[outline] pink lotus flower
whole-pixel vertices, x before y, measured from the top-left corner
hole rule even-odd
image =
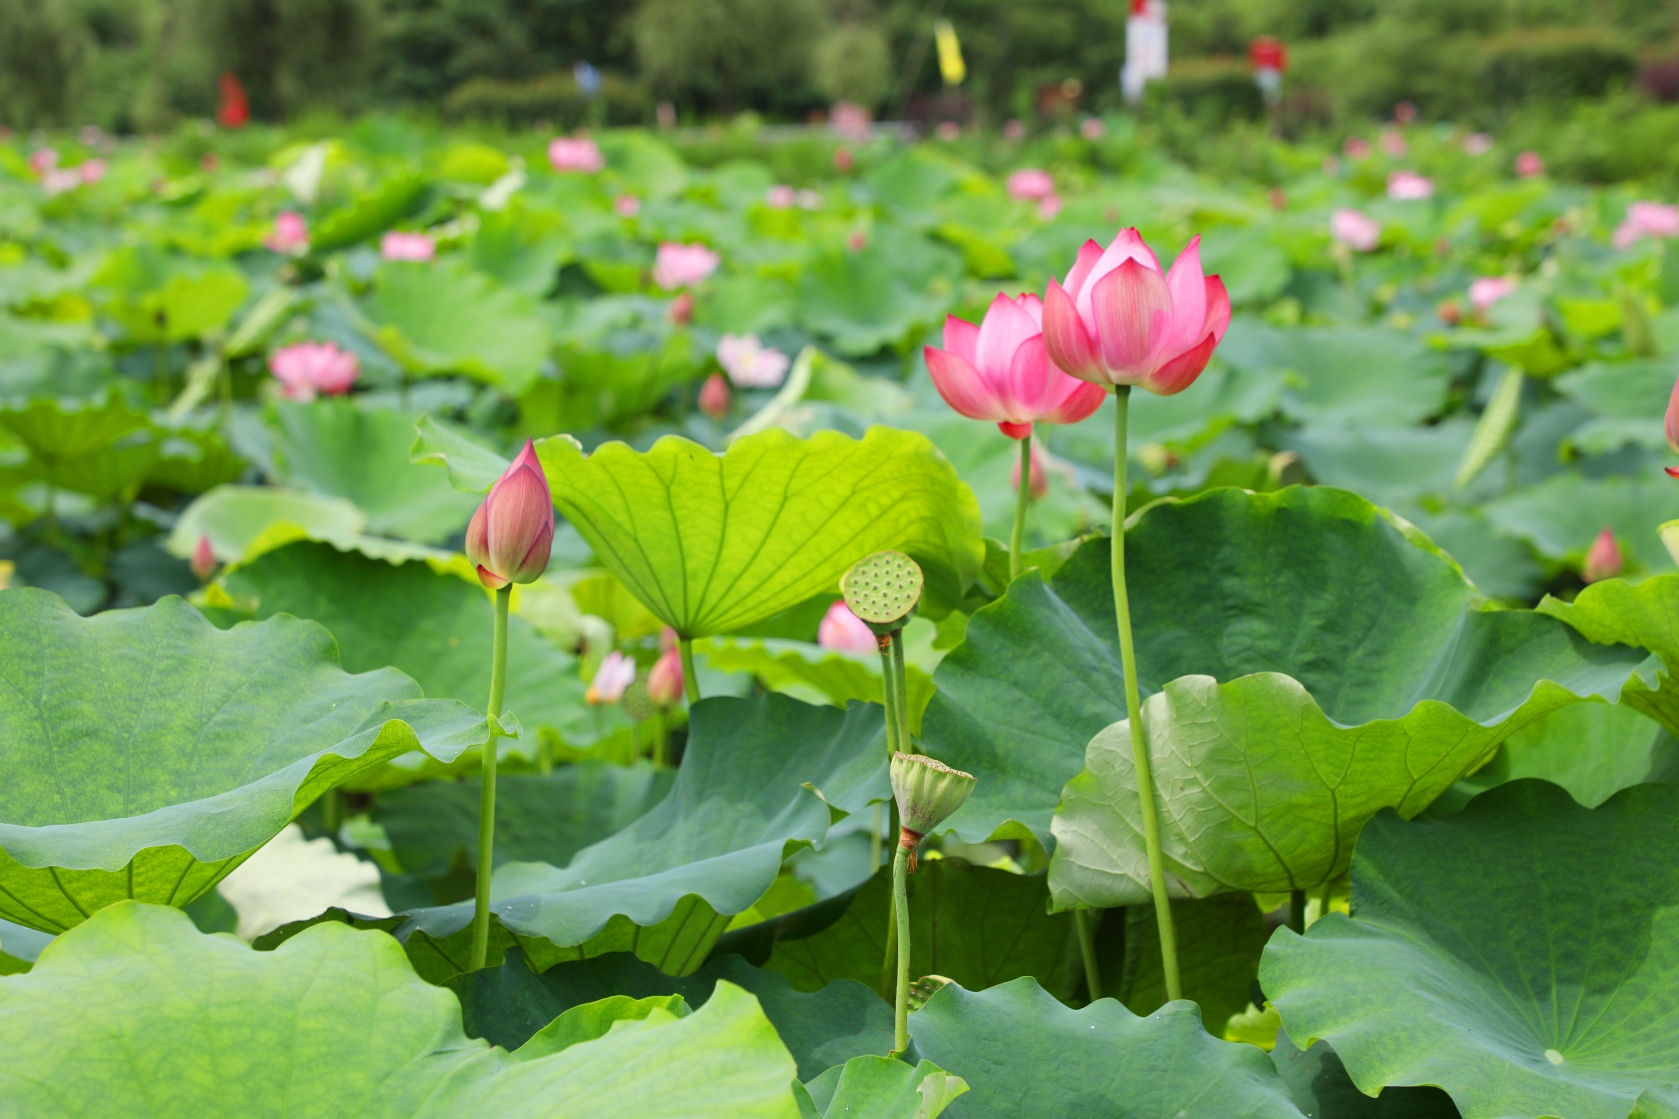
[[[658,247],[651,277],[661,289],[674,290],[700,283],[714,272],[720,264],[720,256],[701,243],[683,244],[663,241]]]
[[[998,293],[978,327],[949,315],[944,326],[944,350],[926,346],[923,353],[934,385],[947,404],[967,418],[995,422],[1009,438],[1020,439],[1031,435],[1034,422],[1075,423],[1099,409],[1104,393],[1101,386],[1067,375],[1051,363],[1043,331],[1044,307],[1036,295],[1024,294],[1014,299]]]
[[[615,650],[607,653],[585,693],[585,703],[592,705],[617,703],[637,674],[637,667],[633,658]]]
[[[83,185],[83,180],[76,169],[49,168],[42,177],[42,186],[45,193],[50,197],[67,192]]]
[[[1007,192],[1011,198],[1024,201],[1040,200],[1055,193],[1054,180],[1048,172],[1038,169],[1029,168],[1015,171],[1009,175],[1006,184]]]
[[[613,204],[614,212],[625,218],[633,218],[639,214],[641,207],[641,201],[637,196],[630,194],[625,194],[615,197]]]
[[[1496,303],[1514,293],[1519,285],[1517,281],[1507,277],[1481,277],[1469,284],[1468,297],[1477,310],[1484,312]]]
[[[650,672],[647,683],[648,696],[655,705],[662,707],[675,706],[682,698],[685,686],[685,677],[679,649],[673,647],[668,649],[658,658]]]
[[[832,104],[829,115],[829,125],[837,133],[847,138],[860,141],[868,138],[872,121],[872,115],[867,108],[857,104],[842,101]]]
[[[1664,418],[1664,428],[1666,440],[1669,447],[1675,454],[1679,454],[1679,380],[1676,380]],[[1666,472],[1672,477],[1679,478],[1679,467],[1665,467]]]
[[[1493,138],[1487,133],[1473,133],[1464,138],[1462,146],[1465,153],[1474,156],[1479,156],[1485,154],[1493,148]]]
[[[341,350],[336,343],[302,342],[282,348],[270,356],[269,367],[281,385],[281,394],[289,399],[306,402],[315,399],[317,394],[340,395],[347,393],[359,377],[359,363],[355,353]]]
[[[1398,201],[1424,200],[1432,197],[1434,190],[1432,180],[1415,172],[1406,170],[1392,172],[1388,180],[1387,191],[1389,198]]]
[[[848,252],[860,252],[868,245],[868,237],[865,231],[859,229],[853,231],[847,236],[845,245]]]
[[[1088,141],[1097,141],[1104,137],[1107,131],[1105,123],[1101,119],[1094,117],[1087,117],[1080,123],[1079,130],[1082,137]]]
[[[1543,160],[1536,152],[1530,150],[1521,152],[1517,157],[1514,166],[1517,175],[1524,178],[1537,177],[1545,173],[1545,165]]]
[[[1171,395],[1188,387],[1200,375],[1229,325],[1231,309],[1226,290],[1218,276],[1204,276],[1199,255],[1200,236],[1193,238],[1166,274],[1135,228],[1122,231],[1105,251],[1095,241],[1086,241],[1063,287],[1051,279],[1043,308],[1044,340],[1050,360],[1062,370],[1099,386],[1138,385],[1158,395]]]
[[[1611,528],[1606,525],[1595,539],[1585,558],[1582,570],[1582,580],[1588,584],[1617,576],[1623,571],[1624,559]]]
[[[596,173],[605,167],[603,155],[594,140],[587,138],[574,139],[565,137],[557,137],[548,144],[547,153],[550,164],[558,172]]]
[[[99,159],[89,159],[80,164],[76,169],[82,183],[91,185],[102,180],[108,172],[108,166],[105,160]]]
[[[33,151],[28,158],[27,163],[32,173],[39,177],[44,177],[46,173],[56,167],[59,157],[57,151],[52,148],[40,148]]]
[[[1040,220],[1048,221],[1053,219],[1061,210],[1063,203],[1058,194],[1051,193],[1038,202],[1037,213]]]
[[[466,556],[475,566],[482,584],[496,591],[512,583],[531,583],[541,576],[548,564],[555,525],[551,491],[530,439],[493,486],[469,522],[465,542]]]
[[[1350,137],[1343,143],[1343,153],[1349,158],[1356,160],[1361,160],[1368,157],[1371,153],[1371,145],[1364,139],[1357,137]]]
[[[766,204],[772,209],[788,209],[793,207],[797,200],[797,193],[793,187],[783,184],[778,184],[770,188],[766,193]]]
[[[1385,154],[1395,158],[1403,158],[1408,152],[1408,143],[1403,134],[1395,129],[1384,129],[1380,138],[1380,145]]]
[[[699,394],[697,403],[701,412],[714,420],[721,420],[728,412],[731,402],[731,395],[727,380],[720,374],[713,373],[705,381]]]
[[[208,534],[202,534],[194,550],[190,560],[190,567],[195,576],[202,582],[207,581],[217,568],[218,561]]]
[[[276,217],[273,232],[264,241],[264,246],[274,252],[289,255],[301,254],[308,249],[308,234],[306,222],[302,215],[294,211],[283,211]]]
[[[425,234],[412,232],[388,231],[381,238],[381,257],[387,261],[423,262],[432,260],[435,256],[436,248],[434,240]]]
[[[740,387],[768,388],[780,385],[784,379],[790,364],[789,356],[772,348],[763,347],[755,334],[740,336],[725,333],[719,341],[715,355],[733,384]]]
[[[1616,247],[1624,250],[1645,237],[1668,238],[1679,236],[1679,208],[1650,201],[1635,201],[1629,207],[1625,218],[1614,234],[1613,240]]]
[[[1343,208],[1334,211],[1331,217],[1330,230],[1332,238],[1338,243],[1358,252],[1369,252],[1377,246],[1381,231],[1381,224],[1358,210]]]
[[[1029,470],[1029,496],[1034,500],[1040,499],[1048,493],[1048,479],[1038,445],[1034,442],[1029,452],[1030,461]],[[1017,457],[1011,472],[1011,487],[1017,494],[1020,487],[1020,465]]]
[[[879,647],[877,638],[863,621],[852,612],[843,601],[834,601],[819,624],[817,642],[822,647],[856,655],[864,655],[876,653]]]

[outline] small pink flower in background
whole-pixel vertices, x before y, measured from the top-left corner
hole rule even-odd
[[[1101,119],[1094,117],[1089,117],[1081,121],[1079,130],[1082,137],[1088,141],[1100,140],[1105,136],[1107,131],[1105,123]]]
[[[713,373],[704,382],[697,401],[700,411],[715,421],[719,421],[728,413],[731,403],[731,394],[727,381],[722,374]]]
[[[1671,238],[1679,236],[1679,208],[1650,201],[1635,201],[1629,207],[1625,218],[1614,234],[1613,241],[1617,248],[1625,249],[1645,237],[1661,238]]]
[[[29,155],[27,162],[32,173],[39,177],[44,177],[46,173],[57,166],[59,156],[56,150],[52,148],[38,148]]]
[[[1121,231],[1105,250],[1093,240],[1085,242],[1063,286],[1051,278],[1043,307],[1044,340],[1050,360],[1063,371],[1098,386],[1137,385],[1157,395],[1171,395],[1185,389],[1199,377],[1229,325],[1232,307],[1219,276],[1205,276],[1199,259],[1200,237],[1194,237],[1165,274],[1155,256],[1134,228]]]
[[[701,243],[683,244],[663,241],[658,247],[652,273],[653,283],[666,290],[675,290],[697,284],[711,275],[720,264],[720,256]]]
[[[872,115],[867,108],[857,104],[841,101],[833,104],[829,113],[829,126],[835,132],[850,139],[861,141],[868,139],[872,122]]]
[[[301,254],[308,249],[308,232],[305,220],[301,214],[294,211],[283,211],[276,217],[273,231],[264,241],[264,246],[274,252],[289,255]]]
[[[875,654],[879,647],[877,639],[868,626],[851,611],[843,601],[834,601],[819,624],[817,641],[821,647],[857,655]]]
[[[42,188],[48,196],[56,196],[83,185],[83,181],[76,169],[49,168],[42,177]]]
[[[793,207],[797,200],[797,193],[793,187],[783,184],[778,184],[770,188],[766,194],[766,204],[772,209],[788,209]]]
[[[558,137],[549,142],[547,153],[550,164],[557,172],[596,173],[605,167],[604,157],[594,139]]]
[[[1388,198],[1398,201],[1424,200],[1432,197],[1434,190],[1432,180],[1415,172],[1401,169],[1390,174],[1387,186]]]
[[[1034,500],[1041,499],[1048,491],[1048,477],[1044,468],[1039,446],[1035,443],[1030,447],[1029,496]],[[1017,457],[1011,472],[1011,488],[1018,493],[1020,486],[1020,465]]]
[[[1040,200],[1055,193],[1055,185],[1052,176],[1047,172],[1040,169],[1029,168],[1015,171],[1009,175],[1006,181],[1006,188],[1010,197],[1017,200],[1032,201]]]
[[[801,189],[796,193],[795,200],[799,208],[809,211],[821,209],[825,202],[823,195],[813,189]]]
[[[202,534],[190,559],[191,569],[200,582],[206,582],[216,569],[218,561],[208,534]]]
[[[959,139],[961,132],[960,125],[953,121],[943,121],[935,127],[935,137],[941,141],[950,142]]]
[[[1394,120],[1403,125],[1407,125],[1417,120],[1418,112],[1417,106],[1409,100],[1402,100],[1394,106]]]
[[[1545,165],[1543,160],[1536,152],[1529,150],[1521,153],[1517,156],[1514,166],[1516,174],[1520,177],[1527,178],[1535,177],[1545,174]]]
[[[1403,158],[1408,152],[1408,143],[1403,134],[1395,129],[1384,129],[1380,138],[1380,145],[1384,153],[1395,158]]]
[[[311,401],[319,394],[340,395],[347,393],[359,377],[359,363],[355,353],[341,350],[336,343],[302,342],[282,348],[270,356],[269,368],[281,385],[281,394],[290,400]]]
[[[692,321],[694,309],[694,300],[692,294],[688,292],[682,292],[672,300],[667,309],[667,316],[675,326],[688,326]]]
[[[1462,320],[1462,310],[1456,300],[1449,299],[1442,302],[1437,308],[1437,314],[1442,323],[1450,327],[1459,326]]]
[[[591,705],[618,703],[629,684],[633,682],[638,669],[633,658],[615,650],[608,653],[601,663],[586,692],[585,702]]]
[[[635,218],[641,210],[641,201],[637,196],[630,194],[624,194],[616,197],[613,202],[614,212],[622,218]]]
[[[1369,252],[1378,245],[1382,226],[1374,219],[1355,209],[1343,208],[1334,211],[1331,217],[1330,230],[1332,238],[1338,243],[1358,252]]]
[[[75,168],[83,184],[95,184],[104,178],[108,171],[108,166],[105,160],[99,159],[88,159]]]
[[[1001,131],[1004,139],[1011,142],[1018,142],[1025,137],[1026,131],[1023,122],[1017,119],[1009,119],[1003,126]]]
[[[1585,558],[1582,571],[1583,582],[1591,583],[1618,576],[1624,568],[1624,559],[1611,528],[1606,525],[1595,539]]]
[[[1350,137],[1343,143],[1343,153],[1349,158],[1355,160],[1361,160],[1368,157],[1371,153],[1371,145],[1365,140],[1359,137]]]
[[[1048,221],[1056,217],[1062,208],[1063,204],[1062,200],[1058,194],[1051,193],[1040,200],[1037,207],[1037,213],[1040,220]]]
[[[841,146],[834,153],[832,160],[834,169],[842,173],[847,173],[851,171],[854,165],[854,156],[849,147]]]
[[[1493,148],[1493,139],[1488,133],[1473,133],[1463,138],[1462,147],[1465,153],[1474,156],[1484,155]]]
[[[387,231],[381,239],[381,257],[387,261],[424,262],[434,259],[436,251],[435,241],[429,236],[422,233],[395,231]]]
[[[859,229],[851,232],[847,237],[845,244],[848,251],[853,252],[859,252],[866,248],[868,243],[868,237],[866,232]]]
[[[675,706],[682,698],[685,686],[684,672],[679,649],[672,647],[661,654],[651,670],[647,682],[648,695],[652,702],[661,707]]]
[[[1507,277],[1481,277],[1469,284],[1468,295],[1470,301],[1477,310],[1484,312],[1496,303],[1514,293],[1518,286],[1518,281]]]
[[[1034,422],[1076,423],[1099,409],[1105,394],[1101,386],[1068,375],[1052,364],[1043,334],[1044,306],[1035,294],[1025,294],[1013,299],[999,293],[988,307],[980,326],[948,315],[944,327],[944,348],[924,347],[924,358],[938,394],[957,412],[971,419],[993,422],[1009,438],[1020,439],[1032,434]]]
[[[716,355],[732,384],[740,387],[759,388],[771,388],[782,384],[790,364],[790,357],[776,349],[763,347],[755,334],[740,335],[724,334],[717,344]]]

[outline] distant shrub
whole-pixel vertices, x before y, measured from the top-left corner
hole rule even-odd
[[[603,74],[599,103],[591,103],[568,71],[515,81],[475,77],[452,89],[442,108],[448,118],[492,121],[509,125],[525,125],[546,119],[564,130],[586,125],[629,125],[645,123],[652,117],[651,97],[646,87],[615,74]]]
[[[1605,32],[1589,29],[1554,28],[1495,37],[1481,45],[1476,87],[1481,99],[1495,106],[1515,106],[1540,101],[1560,103],[1583,98],[1598,98],[1631,81],[1639,69],[1633,50]]]
[[[1181,62],[1173,65],[1167,78],[1151,88],[1151,104],[1168,107],[1206,127],[1223,127],[1233,122],[1257,120],[1264,115],[1264,102],[1247,62],[1215,57]]]
[[[18,129],[69,123],[84,65],[88,44],[85,32],[60,0],[0,0],[0,121]]]

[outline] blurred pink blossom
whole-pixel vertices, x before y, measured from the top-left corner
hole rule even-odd
[[[1361,160],[1368,157],[1371,153],[1371,146],[1367,141],[1359,137],[1350,137],[1343,143],[1343,153],[1349,158],[1355,160]]]
[[[277,253],[286,254],[300,254],[308,249],[308,234],[306,222],[302,215],[294,211],[283,211],[276,217],[273,231],[263,242],[265,247]]]
[[[74,169],[50,168],[42,175],[42,186],[47,196],[55,196],[77,188],[83,184],[82,176]]]
[[[716,357],[733,384],[740,387],[767,388],[781,385],[790,364],[789,356],[780,351],[762,346],[757,334],[740,335],[724,334],[717,344]]]
[[[859,229],[853,231],[848,235],[845,243],[848,251],[853,252],[860,252],[868,245],[868,234],[863,230]]]
[[[1015,171],[1009,175],[1006,181],[1006,190],[1012,199],[1032,201],[1040,200],[1055,193],[1055,186],[1053,178],[1048,172],[1034,168],[1028,168]]]
[[[666,290],[675,290],[697,284],[711,275],[720,265],[720,256],[701,243],[684,244],[664,241],[658,247],[651,277],[656,285]]]
[[[1026,131],[1023,122],[1017,119],[1009,119],[1002,127],[1002,135],[1005,140],[1012,142],[1018,142],[1025,137]]]
[[[841,146],[835,150],[832,158],[833,168],[842,173],[847,173],[852,170],[855,162],[853,154],[849,147]]]
[[[39,148],[32,152],[28,158],[28,165],[32,173],[39,177],[44,177],[46,173],[57,166],[59,155],[54,148]]]
[[[1060,212],[1063,203],[1058,194],[1052,193],[1040,199],[1037,209],[1039,218],[1046,221],[1051,220]]]
[[[625,218],[633,218],[639,214],[641,207],[641,200],[633,194],[622,194],[615,198],[613,204],[614,212]]]
[[[360,376],[359,362],[353,352],[340,350],[336,343],[302,342],[282,348],[270,356],[269,367],[280,384],[282,396],[297,401],[311,401],[319,394],[340,395],[346,394]]]
[[[766,194],[765,202],[772,209],[788,209],[795,205],[797,198],[797,193],[793,187],[783,184],[779,184],[770,188]]]
[[[1545,174],[1545,165],[1543,159],[1534,151],[1529,150],[1521,152],[1517,157],[1514,165],[1517,176],[1525,178],[1535,177]]]
[[[935,135],[938,140],[948,142],[954,141],[960,138],[962,128],[956,122],[947,120],[938,124],[935,129]]]
[[[629,684],[633,682],[637,672],[635,660],[614,649],[604,658],[586,692],[585,703],[592,705],[618,703]]]
[[[1089,141],[1095,141],[1104,137],[1107,131],[1105,123],[1099,118],[1093,117],[1086,117],[1080,124],[1079,130],[1082,137]]]
[[[1625,249],[1645,237],[1662,238],[1679,237],[1679,208],[1651,201],[1635,201],[1629,207],[1625,218],[1614,234],[1613,241],[1617,248]]]
[[[1493,148],[1493,139],[1488,133],[1474,133],[1465,137],[1462,144],[1464,152],[1473,156],[1477,156],[1485,154]]]
[[[597,144],[590,138],[579,138],[557,137],[549,143],[547,153],[550,164],[558,172],[594,173],[603,169],[605,162]]]
[[[1496,303],[1514,293],[1519,283],[1514,279],[1507,277],[1481,277],[1471,283],[1468,290],[1468,297],[1477,310],[1484,312]]]
[[[1392,173],[1388,178],[1387,191],[1389,198],[1398,201],[1425,200],[1433,196],[1434,186],[1432,180],[1413,171],[1407,170],[1400,170]]]
[[[858,104],[841,101],[833,104],[829,113],[829,125],[838,134],[854,140],[864,140],[868,138],[872,121],[872,116],[868,109]]]
[[[706,379],[696,401],[701,412],[714,420],[720,421],[728,412],[731,404],[731,395],[728,384],[723,375],[714,373]]]
[[[423,233],[396,231],[386,231],[381,240],[380,250],[382,259],[390,261],[425,262],[435,258],[436,246],[433,238]]]
[[[1384,153],[1395,158],[1403,158],[1408,152],[1408,142],[1402,133],[1394,129],[1384,129],[1380,138],[1380,145]]]
[[[108,166],[105,160],[99,159],[88,159],[76,168],[81,180],[85,184],[97,183],[104,178],[108,170]]]
[[[834,601],[819,624],[817,641],[821,647],[861,656],[878,652],[878,640],[865,623],[854,614],[843,601]]]
[[[681,326],[687,326],[692,322],[694,307],[694,300],[691,293],[684,291],[674,298],[667,308],[667,316],[674,325]]]
[[[1378,221],[1355,209],[1343,208],[1333,211],[1330,223],[1331,236],[1337,242],[1357,252],[1368,252],[1374,249],[1380,240],[1381,226]]]

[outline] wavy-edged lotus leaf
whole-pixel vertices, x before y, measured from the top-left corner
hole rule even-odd
[[[693,705],[683,763],[666,800],[624,830],[583,850],[564,869],[545,863],[509,863],[496,870],[491,887],[491,911],[509,944],[515,937],[539,969],[564,960],[629,949],[675,975],[697,969],[733,915],[746,910],[772,886],[788,853],[825,841],[833,809],[849,813],[888,798],[883,709],[860,703],[841,710],[770,694],[752,699],[714,697]],[[395,933],[409,943],[420,933],[452,961],[473,914],[471,902],[413,911]]]
[[[984,561],[978,509],[971,493],[925,436],[876,426],[859,441],[832,431],[802,441],[777,428],[738,440],[723,455],[670,435],[642,454],[621,443],[606,443],[587,456],[568,438],[552,438],[536,444],[558,508],[589,543],[597,558],[653,612],[687,638],[734,631],[831,589],[858,558],[889,547],[914,556],[926,572],[930,591],[947,604],[960,600]]]
[[[1663,724],[1669,731],[1679,735],[1679,688],[1671,683],[1679,667],[1679,575],[1661,575],[1634,584],[1621,579],[1604,580],[1584,587],[1571,604],[1548,596],[1537,606],[1537,612],[1561,619],[1594,643],[1638,645],[1657,655],[1664,664],[1657,687],[1642,679],[1630,682],[1621,701]]]
[[[861,1055],[829,1069],[803,1086],[820,1119],[936,1119],[952,1101],[969,1090],[965,1081],[944,1071],[930,1061],[920,1060],[913,1066],[904,1061],[883,1056]]]
[[[1655,525],[1679,517],[1679,488],[1664,484],[1670,480],[1657,473],[1654,478],[1616,476],[1591,479],[1576,471],[1564,471],[1535,486],[1487,503],[1483,510],[1489,522],[1501,533],[1527,541],[1542,557],[1578,568],[1601,529],[1611,527],[1622,551],[1628,572],[1672,572],[1675,565],[1655,530]]]
[[[528,390],[537,379],[550,345],[549,334],[530,297],[464,265],[439,264],[424,266],[400,262],[381,265],[365,307],[377,342],[410,373],[425,375],[458,372],[499,387],[516,396]]]
[[[1320,1040],[1304,1052],[1294,1045],[1286,1032],[1277,1029],[1272,1060],[1300,1110],[1310,1119],[1461,1119],[1449,1095],[1432,1086],[1386,1088],[1375,1099],[1361,1092],[1347,1075],[1342,1062],[1329,1043]]]
[[[1286,371],[1291,375],[1282,394],[1282,411],[1292,419],[1329,423],[1363,423],[1375,426],[1409,427],[1440,410],[1451,375],[1446,361],[1419,336],[1384,326],[1281,329],[1245,316],[1235,319],[1218,355],[1222,361],[1245,372]]]
[[[857,983],[842,980],[813,993],[797,992],[782,975],[754,967],[734,954],[714,958],[689,976],[671,976],[632,954],[620,952],[557,964],[539,974],[531,971],[521,950],[509,949],[500,965],[456,976],[444,984],[459,995],[465,1032],[509,1049],[517,1048],[560,1013],[612,996],[645,997],[678,994],[696,1009],[705,1003],[720,979],[753,993],[798,1064],[800,1078],[810,1078],[859,1054],[888,1052],[892,1042],[891,1008],[875,992]]]
[[[436,421],[430,415],[422,415],[415,424],[415,438],[410,449],[411,463],[444,466],[451,486],[464,492],[484,494],[510,465],[511,460],[463,433]]]
[[[0,1095],[16,1114],[48,1119],[96,1114],[328,1118],[351,1111],[371,1119],[429,1119],[446,1116],[554,1114],[555,1101],[564,1101],[564,1114],[669,1119],[705,1114],[765,1119],[797,1119],[798,1107],[790,1087],[796,1066],[751,995],[725,982],[698,1012],[683,1018],[655,1009],[641,1019],[620,1021],[606,1035],[560,1048],[539,1044],[514,1054],[463,1035],[456,998],[418,978],[390,938],[331,923],[312,928],[271,952],[256,952],[230,936],[204,936],[178,911],[126,903],[105,910],[43,951],[33,973],[0,979],[0,1038],[12,1060],[0,1075]]]
[[[349,500],[325,495],[265,486],[221,485],[199,496],[182,512],[171,531],[166,548],[180,558],[190,558],[201,539],[208,537],[217,560],[226,563],[242,560],[254,544],[273,539],[278,531],[292,530],[300,537],[350,540],[366,530],[367,516]]]
[[[428,697],[456,699],[475,707],[488,701],[494,605],[479,583],[424,561],[389,563],[326,543],[299,541],[264,554],[225,577],[225,586],[236,602],[254,600],[257,618],[283,612],[321,622],[336,636],[344,664],[353,671],[389,664],[415,678]],[[594,742],[597,726],[582,701],[584,687],[573,656],[544,639],[523,618],[509,618],[505,706],[526,728],[551,727],[572,743]],[[621,714],[606,712],[601,725],[608,734],[625,724]],[[534,749],[535,735],[528,736],[525,752]]]
[[[1304,937],[1280,929],[1265,951],[1260,980],[1297,1046],[1322,1038],[1334,1046],[1354,1084],[1369,1095],[1388,1085],[1435,1085],[1449,1093],[1466,1119],[1503,1119],[1563,1115],[1580,1119],[1625,1119],[1642,1093],[1679,1084],[1679,860],[1657,856],[1679,845],[1679,786],[1643,785],[1624,790],[1596,809],[1582,808],[1557,786],[1525,779],[1485,792],[1454,817],[1409,822],[1387,811],[1366,825],[1353,861],[1351,916],[1333,914],[1313,924]]]
[[[482,717],[459,703],[424,699],[416,682],[391,667],[352,676],[340,667],[331,633],[313,623],[286,616],[220,631],[178,597],[148,607],[79,618],[54,594],[24,588],[0,595],[0,679],[0,733],[7,774],[0,795],[0,917],[52,933],[77,925],[97,909],[126,898],[184,906],[213,886],[325,791],[400,754],[422,749],[445,761],[487,738]]]
[[[145,414],[132,408],[114,393],[102,393],[87,401],[53,398],[18,400],[0,406],[0,429],[18,438],[28,450],[31,458],[17,473],[17,477],[40,479],[55,487],[102,498],[109,498],[144,476],[160,456],[159,441]]]
[[[1266,1053],[1256,1047],[1219,1040],[1204,1031],[1197,1006],[1181,1000],[1140,1018],[1112,999],[1102,999],[1075,1012],[1026,977],[982,991],[969,991],[954,983],[944,986],[909,1018],[910,1058],[929,1060],[968,1083],[970,1091],[953,1102],[945,1113],[951,1119],[1009,1119],[1029,1115],[1074,1115],[1093,1119],[1302,1119]]]
[[[714,637],[695,644],[695,653],[703,653],[711,667],[723,672],[749,672],[771,690],[787,692],[803,700],[820,697],[840,706],[854,699],[884,704],[882,664],[878,654],[856,655],[822,647],[813,643],[775,638]],[[905,680],[912,733],[919,733],[922,715],[934,692],[931,677],[915,664],[905,666]]]

